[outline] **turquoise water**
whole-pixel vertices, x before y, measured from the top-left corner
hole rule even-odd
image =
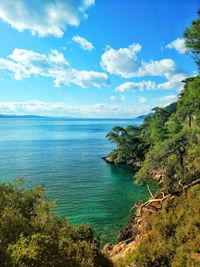
[[[13,179],[19,176],[25,177],[29,186],[35,185],[39,183],[44,184],[48,196],[52,199],[57,201],[58,205],[57,209],[60,216],[66,216],[70,222],[77,224],[82,223],[88,223],[94,227],[104,242],[116,241],[116,237],[120,230],[126,223],[128,219],[128,212],[131,206],[139,200],[147,198],[148,194],[145,187],[140,186],[133,184],[133,175],[130,169],[123,167],[118,167],[110,165],[103,161],[101,157],[106,155],[112,150],[113,146],[105,137],[107,132],[117,125],[125,126],[132,124],[138,124],[142,121],[132,120],[99,120],[83,119],[77,120],[67,119],[31,118],[27,119],[23,118],[15,119],[0,119],[0,181],[5,182]]]

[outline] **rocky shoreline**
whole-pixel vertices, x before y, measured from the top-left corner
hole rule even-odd
[[[118,237],[119,243],[115,244],[107,244],[102,248],[103,253],[111,259],[116,266],[118,266],[118,262],[123,260],[128,255],[132,253],[136,250],[138,245],[145,237],[147,233],[151,230],[149,222],[152,214],[159,213],[161,210],[164,202],[168,199],[173,199],[174,197],[170,195],[165,196],[163,191],[162,195],[161,193],[160,193],[153,197],[152,197],[146,202],[135,207],[136,210],[134,215],[130,217],[128,224],[121,231]]]
[[[200,179],[197,179],[192,182],[184,186],[178,191],[174,194],[168,193],[164,190],[159,191],[157,194],[151,196],[148,201],[134,207],[132,207],[129,213],[130,218],[128,224],[121,231],[118,237],[118,244],[107,244],[103,247],[102,251],[105,255],[111,259],[114,264],[114,266],[119,267],[123,265],[119,264],[129,255],[133,254],[135,250],[137,250],[138,246],[140,243],[152,229],[151,224],[152,217],[161,212],[163,206],[167,202],[173,203],[179,196],[189,188],[198,184],[200,184]],[[131,212],[134,208],[136,209],[134,214],[135,215],[131,216]],[[141,267],[137,265],[137,266],[133,264],[125,266]]]
[[[141,162],[140,161],[136,161],[132,159],[125,162],[119,164],[115,164],[109,156],[110,155],[102,157],[103,160],[109,164],[120,166],[127,166],[132,168],[134,172],[136,172],[140,169],[141,165]]]

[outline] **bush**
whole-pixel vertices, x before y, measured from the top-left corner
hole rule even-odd
[[[45,197],[43,187],[38,187],[28,190],[24,189],[16,183],[0,184],[0,266],[10,267],[14,266],[18,267],[28,267],[32,266],[37,267],[58,267],[105,266],[111,266],[109,260],[101,253],[99,239],[95,237],[93,229],[86,225],[76,227],[70,224],[64,219],[59,219],[56,214],[51,215],[51,208],[55,205]]]

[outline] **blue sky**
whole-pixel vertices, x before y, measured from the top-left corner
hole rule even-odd
[[[0,113],[15,114],[32,114],[56,116],[89,117],[133,117],[147,113],[155,106],[164,106],[175,101],[182,88],[182,80],[196,73],[197,68],[185,47],[183,36],[184,29],[190,25],[199,7],[199,0],[112,0],[45,0],[0,0]]]

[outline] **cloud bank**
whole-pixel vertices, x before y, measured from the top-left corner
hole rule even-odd
[[[75,0],[71,1],[61,0],[45,0],[41,1],[35,0],[0,0],[0,18],[4,21],[11,25],[12,27],[21,32],[25,30],[30,30],[33,35],[37,34],[42,37],[50,35],[57,37],[61,37],[68,26],[78,26],[82,20],[87,19],[87,11],[95,2],[95,0]]]
[[[108,84],[108,77],[106,73],[93,71],[83,70],[79,70],[74,68],[70,66],[69,62],[67,61],[62,53],[56,50],[51,50],[50,54],[42,54],[35,52],[31,50],[20,49],[16,48],[11,55],[6,58],[0,58],[0,71],[7,71],[14,79],[19,80],[33,76],[38,76],[49,77],[53,79],[56,87],[58,87],[63,84],[63,85],[67,85],[74,84],[79,86],[83,88],[92,87],[99,88]]]
[[[88,105],[69,105],[65,103],[61,102],[48,102],[32,100],[33,101],[13,102],[0,102],[0,114],[9,114],[26,115],[30,114],[33,115],[56,116],[84,117],[90,117],[97,118],[110,117],[123,118],[132,117],[145,113],[143,112],[148,112],[149,107],[142,107],[140,110],[132,108],[117,106],[119,105],[111,105],[99,103]]]
[[[184,85],[182,81],[186,79],[188,76],[187,74],[183,73],[175,73],[171,72],[173,73],[167,73],[166,72],[165,77],[167,81],[161,83],[157,83],[153,81],[149,80],[150,81],[132,82],[126,82],[121,84],[115,88],[115,91],[120,93],[131,92],[141,91],[141,92],[145,91],[154,90],[169,90],[174,89],[178,92],[179,92],[183,89]]]
[[[141,45],[135,43],[126,48],[121,48],[118,50],[109,47],[101,56],[101,65],[105,71],[111,74],[114,74],[126,79],[130,78],[153,77],[160,77],[165,79],[166,81],[159,83],[150,80],[146,81],[141,81],[137,82],[133,81],[129,82],[125,82],[116,87],[115,91],[123,93],[126,92],[130,92],[159,89],[176,89],[177,91],[181,91],[183,87],[182,80],[186,79],[188,76],[186,73],[178,69],[174,60],[167,58],[159,60],[152,60],[148,62],[142,61],[137,57],[137,53],[142,49]]]
[[[154,90],[156,87],[156,83],[152,81],[143,81],[141,82],[126,82],[122,84],[117,87],[116,88],[115,90],[122,93],[125,92],[132,92],[139,91],[150,90]]]
[[[110,48],[103,53],[101,57],[101,64],[102,68],[111,74],[119,75],[123,78],[128,78],[148,76],[160,76],[164,77],[168,73],[175,71],[176,67],[175,62],[171,59],[164,59],[156,61],[157,60],[152,60],[149,62],[140,61],[136,55],[142,48],[140,44],[135,43],[126,48],[121,48],[117,50]]]

